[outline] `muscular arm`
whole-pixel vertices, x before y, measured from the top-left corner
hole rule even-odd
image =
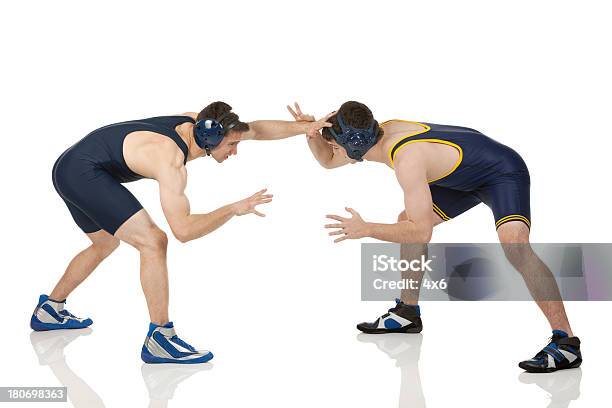
[[[234,204],[227,205],[205,214],[191,214],[189,201],[184,192],[186,187],[187,179],[187,173],[185,167],[181,163],[177,165],[169,165],[162,167],[156,177],[159,184],[161,205],[165,216],[175,237],[182,242],[186,242],[203,236],[215,230],[228,221],[235,215],[237,215]]]
[[[401,158],[396,159],[395,170],[398,181],[404,192],[404,201],[407,220],[391,224],[368,223],[369,236],[381,240],[399,243],[427,243],[431,238],[433,226],[432,199],[426,176],[426,168],[416,148],[412,151],[405,149]]]
[[[323,168],[330,169],[342,166],[348,164],[349,160],[345,157],[337,153],[330,144],[326,142],[320,134],[313,137],[307,137],[308,145],[313,155]]]
[[[301,134],[307,133],[307,122],[270,120],[261,120],[257,121],[249,122],[250,131],[243,133],[242,140],[278,140]]]

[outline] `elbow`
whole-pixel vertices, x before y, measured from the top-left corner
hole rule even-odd
[[[333,160],[325,160],[327,161],[321,160],[317,160],[318,162],[323,168],[328,169],[332,169],[336,167],[333,162]]]
[[[428,228],[423,230],[418,234],[420,241],[419,243],[427,244],[428,243],[431,241],[433,229],[432,228]]]
[[[185,228],[172,228],[172,230],[173,234],[178,241],[182,243],[186,243],[192,240],[193,239]]]

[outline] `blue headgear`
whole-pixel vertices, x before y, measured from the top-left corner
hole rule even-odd
[[[218,119],[219,120],[204,118],[199,120],[195,123],[194,130],[195,140],[198,146],[206,151],[207,155],[210,155],[212,149],[219,145],[226,133],[234,127],[239,122],[237,120],[231,123],[225,128],[220,122],[227,116],[227,112]]]
[[[361,129],[346,125],[338,112],[337,117],[338,123],[343,133],[337,134],[332,127],[328,128],[338,144],[346,149],[348,157],[358,161],[363,161],[362,156],[366,154],[368,150],[376,144],[377,138],[379,131],[378,127],[374,129],[376,122],[372,120],[372,123],[368,129]]]

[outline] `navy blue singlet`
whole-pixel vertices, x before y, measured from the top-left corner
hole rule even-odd
[[[92,132],[64,152],[53,165],[53,183],[56,190],[65,202],[74,220],[84,232],[89,233],[103,229],[112,235],[128,219],[143,207],[137,199],[121,184],[145,178],[135,173],[127,166],[123,153],[123,143],[128,134],[137,131],[149,131],[164,135],[174,140],[183,153],[185,164],[188,156],[188,147],[175,130],[176,126],[186,122],[195,123],[191,117],[183,116],[164,116],[139,120],[123,122],[103,127]]]
[[[493,212],[496,228],[509,221],[520,221],[531,227],[530,211],[530,177],[526,164],[517,152],[473,129],[463,127],[413,122],[409,122],[423,126],[422,131],[400,138],[389,151],[389,158],[392,165],[398,152],[404,147],[412,143],[422,142],[439,143],[452,146],[459,151],[459,159],[449,173],[429,182],[434,212],[445,221],[455,217],[482,202],[489,206]]]

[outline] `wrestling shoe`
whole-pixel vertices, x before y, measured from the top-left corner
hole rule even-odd
[[[582,358],[580,350],[580,341],[578,337],[569,337],[564,331],[558,330],[553,330],[553,334],[548,345],[535,355],[532,359],[520,362],[519,367],[531,373],[543,373],[552,372],[564,369],[579,367],[582,362]]]
[[[371,323],[364,322],[357,325],[357,329],[365,333],[375,334],[394,333],[420,333],[423,327],[420,315],[420,309],[418,305],[407,305],[396,298],[396,306],[388,310],[388,312]]]
[[[56,301],[43,294],[39,296],[39,301],[32,315],[30,325],[33,330],[38,331],[42,331],[62,329],[81,329],[89,326],[94,322],[89,318],[84,319],[74,316],[64,308],[66,300],[60,301]]]
[[[205,350],[197,350],[177,336],[172,321],[162,326],[150,323],[148,332],[141,353],[141,357],[144,362],[149,364],[166,363],[189,364],[205,363],[213,358],[213,354],[209,351]]]

